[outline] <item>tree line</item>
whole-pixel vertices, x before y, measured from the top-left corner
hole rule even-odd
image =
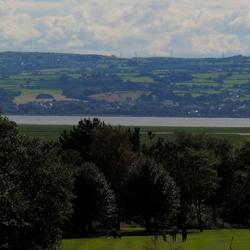
[[[108,125],[97,118],[80,120],[78,124],[69,131],[64,131],[58,141],[47,142],[20,134],[15,123],[1,116],[0,121],[0,183],[1,187],[0,192],[0,227],[1,231],[0,248],[15,249],[56,249],[60,244],[62,237],[82,236],[93,231],[97,228],[108,229],[113,228],[120,229],[121,223],[136,224],[145,227],[146,231],[168,228],[173,223],[180,226],[184,223],[190,228],[197,228],[201,230],[213,227],[220,227],[224,228],[233,226],[248,227],[250,223],[250,162],[249,158],[250,148],[250,141],[245,141],[239,144],[234,143],[228,140],[208,137],[202,133],[194,134],[181,131],[175,131],[177,140],[173,142],[165,141],[161,138],[153,142],[155,134],[151,131],[147,131],[151,143],[145,144],[140,141],[140,127],[130,129]]]

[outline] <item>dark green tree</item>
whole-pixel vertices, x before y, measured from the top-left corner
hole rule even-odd
[[[233,185],[227,200],[224,201],[224,207],[222,208],[222,212],[221,216],[226,222],[241,226],[249,226],[250,224],[250,191],[249,193],[250,187],[250,167],[248,166],[243,170],[239,170],[235,171],[233,181]]]
[[[129,184],[128,188],[129,192],[130,208],[131,216],[134,216],[134,219],[137,220],[145,225],[146,231],[150,231],[152,228],[157,229],[158,227],[162,227],[166,226],[173,217],[178,213],[179,199],[179,191],[175,181],[171,178],[169,174],[161,165],[156,163],[150,159],[141,159],[136,162],[136,166],[133,170],[129,179]]]
[[[212,155],[207,151],[203,150],[195,150],[190,148],[186,148],[182,155],[180,159],[178,171],[180,175],[178,184],[181,183],[180,185],[182,189],[182,195],[188,199],[194,207],[198,224],[200,231],[202,231],[204,227],[204,222],[202,218],[204,211],[206,202],[216,191],[219,187],[219,181],[217,171],[218,160]]]
[[[19,135],[17,125],[6,118],[0,117],[0,201],[1,205],[0,212],[0,229],[1,233],[0,242],[0,247],[10,249],[55,249],[60,245],[62,234],[62,226],[73,210],[71,204],[72,194],[71,190],[73,182],[73,179],[70,172],[67,167],[62,165],[56,152],[45,147],[41,141],[37,139],[33,139]]]
[[[214,225],[221,226],[218,224],[221,220],[221,216],[224,214],[223,210],[225,209],[224,205],[230,198],[234,180],[234,174],[236,166],[235,155],[235,148],[232,142],[228,140],[223,139],[209,138],[206,144],[209,150],[213,152],[215,158],[217,158],[218,162],[217,169],[216,167],[219,183],[219,187],[206,202],[207,205],[211,206],[212,210],[212,216]]]
[[[127,129],[129,140],[132,144],[132,149],[133,151],[138,153],[139,154],[140,154],[141,148],[141,143],[140,138],[141,136],[140,131],[140,127],[135,127],[133,131],[129,128]]]
[[[116,228],[119,230],[121,218],[124,199],[124,195],[126,195],[126,184],[133,161],[136,159],[137,155],[136,151],[139,151],[139,132],[137,129],[133,134],[131,131],[125,130],[118,126],[114,128],[110,125],[107,125],[96,118],[92,120],[88,119],[81,120],[78,126],[74,127],[72,131],[64,131],[59,140],[61,146],[63,150],[72,150],[78,152],[83,162],[85,161],[89,161],[95,164],[104,175],[107,181],[116,195],[117,213],[117,219]]]
[[[85,164],[80,166],[77,171],[75,175],[74,193],[76,197],[73,202],[74,206],[74,212],[70,224],[74,224],[76,227],[76,233],[85,232],[88,225],[88,231],[91,232],[93,231],[92,222],[95,221],[100,223],[106,227],[112,226],[116,218],[116,211],[115,194],[111,189],[104,176],[96,166],[92,163],[86,162]]]
[[[130,137],[127,131],[120,127],[112,128],[111,126],[107,126],[101,130],[96,131],[95,135],[91,143],[90,152],[90,158],[96,165],[105,176],[107,180],[110,184],[116,195],[116,200],[118,209],[117,214],[117,223],[116,228],[119,229],[122,217],[122,212],[124,205],[125,197],[127,194],[127,190],[126,190],[129,173],[132,169],[133,163],[137,158],[136,152],[134,152],[133,147],[134,146],[130,141]]]
[[[69,131],[65,130],[61,135],[59,139],[59,142],[63,150],[69,150],[67,149],[73,150],[79,152],[83,160],[88,161],[89,161],[90,145],[90,144],[92,140],[95,135],[95,131],[101,130],[108,126],[103,122],[97,118],[93,118],[92,121],[89,117],[88,119],[84,118],[83,120],[80,120],[77,127],[73,127],[73,129]]]
[[[211,217],[211,210],[214,223],[216,223],[216,219],[219,215],[225,198],[225,193],[230,187],[232,179],[232,170],[233,148],[231,143],[226,140],[222,140],[208,137],[203,133],[194,134],[183,131],[176,131],[175,134],[177,138],[175,142],[166,142],[161,138],[160,138],[143,152],[149,152],[152,157],[159,163],[161,163],[174,179],[180,188],[181,200],[180,211],[177,222],[179,224],[186,222],[187,220],[192,214],[194,209],[198,222],[199,226],[202,230],[202,214]],[[220,184],[222,188],[218,188]]]
[[[62,74],[58,80],[64,84],[68,84],[70,79],[69,75],[67,74]]]
[[[231,185],[231,189],[229,189],[227,194],[225,194],[227,198],[224,202],[224,206],[222,212],[222,216],[225,221],[236,224],[250,226],[250,162],[249,158],[250,148],[250,140],[245,140],[236,151],[234,169],[232,181]]]

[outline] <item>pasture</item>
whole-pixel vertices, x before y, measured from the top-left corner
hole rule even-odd
[[[238,127],[165,127],[161,126],[157,127],[151,126],[140,126],[141,138],[141,142],[147,144],[152,143],[157,141],[159,137],[164,139],[164,141],[174,141],[176,138],[173,132],[175,131],[182,130],[193,133],[203,133],[209,136],[222,139],[227,139],[236,142],[240,142],[250,137],[250,127],[242,127],[236,128]],[[58,139],[63,130],[70,130],[74,127],[70,125],[29,125],[19,124],[18,126],[21,134],[25,134],[31,136],[39,137],[45,141],[54,140]],[[155,135],[151,142],[148,136],[148,131],[152,131]],[[124,126],[124,128],[129,128],[125,126]],[[134,127],[130,127],[133,130]]]
[[[21,95],[16,97],[14,101],[17,104],[25,104],[25,103],[37,101],[33,95],[42,93],[53,95],[56,101],[65,100],[69,101],[74,100],[62,96],[63,91],[65,86],[60,79],[63,75],[67,74],[71,80],[78,79],[82,76],[79,71],[73,68],[49,68],[47,69],[25,71],[18,74],[4,76],[0,77],[0,87],[6,89],[20,91]],[[226,99],[236,101],[244,101],[249,100],[248,92],[245,89],[241,90],[243,84],[247,84],[250,78],[250,74],[248,70],[244,71],[227,73],[220,71],[218,72],[215,70],[204,73],[198,73],[176,68],[176,72],[181,71],[189,73],[194,78],[187,80],[179,79],[174,81],[173,88],[173,94],[185,96],[186,93],[191,93],[193,97],[204,95],[210,95],[219,94],[226,90],[236,92],[237,85],[244,95],[245,96],[239,96],[235,100],[235,94]],[[110,98],[110,92],[101,92],[102,95],[92,95],[91,97],[95,99],[103,99],[109,102],[117,101],[122,102],[128,99],[133,100],[138,99],[141,95],[141,94],[146,92],[150,94],[152,90],[148,91],[148,86],[157,86],[158,83],[153,76],[142,75],[134,72],[114,72],[124,83],[128,82],[134,83],[134,87],[128,91],[126,89],[126,95],[121,94],[121,90],[114,91],[116,98]],[[161,77],[161,73],[168,75],[170,70],[162,69],[164,70],[155,69],[152,71],[155,76]],[[108,64],[102,64],[97,65],[98,68],[108,68]],[[221,77],[223,78],[223,82],[219,83],[217,78]],[[44,99],[38,101],[52,101],[49,99]],[[30,91],[34,91],[31,95]],[[225,66],[228,63],[224,62]]]
[[[25,135],[34,137],[38,137],[45,141],[49,141],[51,140],[55,141],[58,140],[60,135],[63,131],[64,130],[71,130],[73,126],[67,125],[18,125],[18,126],[20,133]]]
[[[49,94],[53,96],[53,98],[43,98],[42,101],[45,102],[55,100],[59,101],[63,101],[68,100],[66,101],[73,100],[77,100],[72,98],[67,98],[59,93],[61,92],[59,91],[50,91],[46,92],[41,90],[35,90],[33,91],[26,92],[26,94],[22,94],[19,96],[15,97],[14,102],[17,104],[24,104],[30,102],[41,102],[41,99],[38,99],[36,98],[38,94],[51,93]]]
[[[130,249],[134,250],[145,249],[153,249],[161,250],[165,249],[186,250],[222,250],[226,249],[237,250],[246,250],[250,249],[250,230],[245,229],[234,229],[212,230],[205,230],[201,233],[196,230],[191,230],[188,234],[187,241],[183,243],[180,232],[177,235],[177,242],[173,243],[168,233],[167,238],[167,242],[163,241],[162,236],[159,234],[158,241],[154,241],[154,235],[145,236],[137,234],[131,236],[131,232],[127,232],[125,228],[124,230],[121,230],[122,234],[123,235],[121,239],[114,239],[111,237],[108,239],[105,238],[105,232],[102,236],[90,238],[72,239],[64,239],[62,245],[62,250],[121,250]]]

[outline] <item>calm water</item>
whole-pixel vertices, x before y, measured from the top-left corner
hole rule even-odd
[[[99,119],[107,124],[116,125],[141,126],[165,126],[196,127],[194,126],[201,127],[250,127],[250,118],[192,118],[170,117],[110,117],[100,116]],[[80,120],[84,118],[88,118],[92,119],[94,117],[88,116],[27,116],[12,116],[8,116],[8,118],[18,124],[31,124],[54,125],[77,125]]]

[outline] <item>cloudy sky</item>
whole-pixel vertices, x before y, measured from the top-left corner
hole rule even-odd
[[[137,0],[4,0],[0,1],[0,51],[24,51],[53,52],[113,55],[124,57],[170,56],[183,57],[218,57],[236,55],[250,55],[250,0]]]

